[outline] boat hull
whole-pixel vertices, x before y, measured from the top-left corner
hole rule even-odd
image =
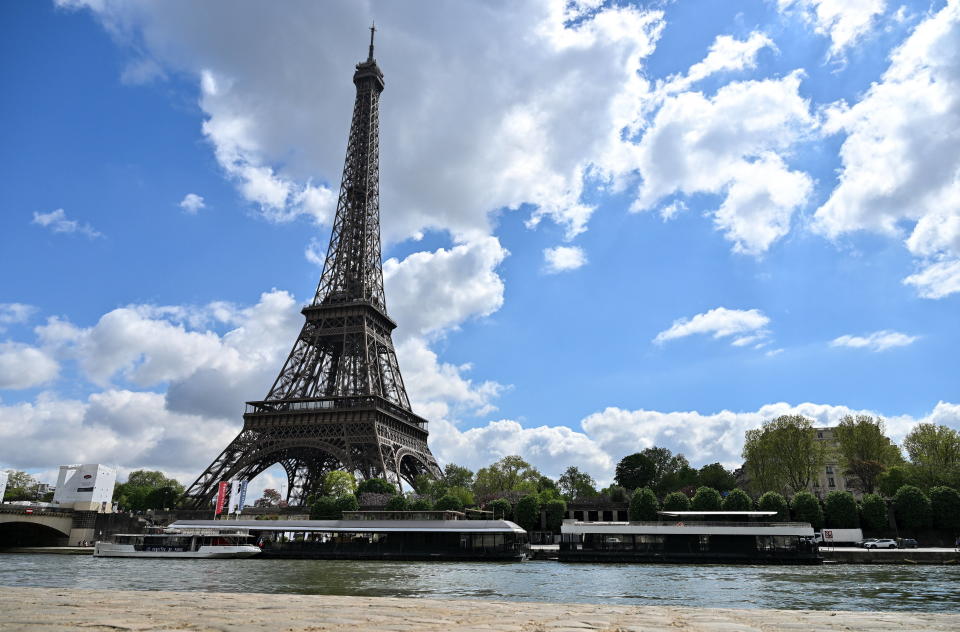
[[[157,550],[138,550],[134,545],[120,544],[115,544],[107,542],[97,542],[93,555],[97,557],[144,558],[202,559],[248,558],[260,554],[260,549],[252,545],[228,546],[202,546],[195,551]]]

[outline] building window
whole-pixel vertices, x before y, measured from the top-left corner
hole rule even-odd
[[[819,439],[823,439],[823,433],[821,432],[817,432],[817,438]]]
[[[829,487],[836,487],[835,480],[834,478],[830,478],[829,477],[828,482]]]
[[[833,467],[829,465],[827,466],[826,467],[826,473],[829,474],[833,474]]]

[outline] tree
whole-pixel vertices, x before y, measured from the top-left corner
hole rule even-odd
[[[668,448],[653,447],[642,450],[641,454],[648,457],[654,465],[654,476],[651,482],[650,486],[659,498],[667,493],[688,486],[696,484],[697,472],[689,466],[687,459],[681,454],[674,455]]]
[[[872,493],[876,487],[878,476],[889,467],[903,463],[903,458],[898,447],[892,443],[885,434],[885,423],[883,419],[865,415],[847,416],[843,417],[833,431],[840,463],[845,475],[850,477],[854,487],[865,493]]]
[[[710,487],[700,486],[696,491],[691,501],[691,510],[696,511],[720,511],[722,503],[721,497],[718,491]]]
[[[910,529],[918,529],[929,525],[931,516],[931,504],[929,498],[916,486],[904,485],[894,494],[893,505],[898,526]]]
[[[513,516],[513,508],[510,502],[505,499],[502,498],[491,501],[486,504],[486,509],[492,512],[494,519],[512,520]]]
[[[135,487],[147,487],[153,489],[168,485],[170,480],[160,471],[137,470],[131,472],[128,476],[126,484]]]
[[[388,501],[385,507],[386,511],[406,511],[408,508],[408,503],[406,498],[402,495],[396,494]]]
[[[160,471],[137,470],[130,473],[126,482],[115,486],[113,498],[122,508],[133,510],[160,509],[174,506],[184,491],[183,486],[177,480],[167,477]]]
[[[561,525],[567,510],[566,502],[561,499],[552,499],[541,505],[545,515],[546,526],[547,530],[555,533],[559,533],[561,529]]]
[[[685,493],[677,491],[668,494],[664,499],[662,507],[664,511],[688,511],[690,506],[690,500]]]
[[[392,483],[382,478],[371,478],[359,482],[354,492],[358,497],[364,493],[385,494],[395,495],[398,491],[397,487]]]
[[[659,517],[658,515],[659,505],[656,495],[651,489],[645,487],[635,490],[631,498],[629,509],[629,519],[632,521],[657,521]]]
[[[960,433],[946,426],[929,423],[922,423],[916,425],[910,433],[904,438],[903,445],[907,452],[913,467],[918,484],[924,488],[953,483],[960,484]]]
[[[666,493],[687,488],[694,488],[698,486],[699,475],[698,471],[690,466],[684,456],[681,454],[675,456],[677,468],[666,474],[657,488],[659,494],[666,494]]]
[[[617,485],[612,485],[602,490],[602,493],[608,497],[611,502],[620,503],[629,501],[629,497],[626,489]]]
[[[887,498],[892,498],[901,487],[912,482],[911,470],[904,466],[893,466],[881,474],[877,480],[877,486],[882,495]]]
[[[753,508],[753,500],[746,492],[739,488],[735,488],[729,492],[722,502],[722,511],[751,511]]]
[[[653,481],[656,474],[656,467],[652,459],[642,453],[635,453],[622,458],[616,467],[615,474],[615,480],[618,485],[628,490],[632,490],[647,486]]]
[[[460,499],[456,496],[448,493],[439,499],[433,508],[438,511],[463,511],[464,506]]]
[[[824,517],[826,526],[840,529],[855,528],[859,527],[859,519],[857,505],[855,500],[849,492],[836,490],[829,493],[826,497],[824,503]]]
[[[359,506],[358,499],[353,494],[347,495],[336,498],[336,504],[340,514],[341,519],[343,512],[353,512],[358,510]]]
[[[331,496],[320,496],[314,501],[310,507],[310,519],[315,520],[337,520],[341,518],[342,514],[337,502],[337,499]]]
[[[6,470],[8,475],[7,487],[2,499],[7,501],[28,500],[33,499],[33,491],[39,483],[33,477],[25,472],[11,469],[12,470]]]
[[[865,528],[876,531],[883,530],[887,528],[889,524],[886,503],[880,495],[874,494],[867,494],[862,497],[860,505],[860,514],[862,523]]]
[[[932,487],[929,497],[931,504],[933,526],[940,529],[948,529],[955,533],[960,530],[960,494],[955,489],[944,486]]]
[[[822,442],[817,441],[812,423],[804,417],[795,415],[785,415],[764,423],[761,428],[747,431],[742,455],[748,472],[757,491],[778,491],[786,486],[797,492],[804,490],[816,479],[825,459],[825,451]]]
[[[529,494],[520,499],[517,503],[515,510],[516,521],[520,526],[528,531],[535,530],[539,525],[540,502],[535,494]]]
[[[434,509],[434,505],[427,496],[419,496],[408,501],[408,510],[413,511],[430,511]]]
[[[705,486],[713,488],[721,492],[732,490],[736,487],[736,479],[733,473],[725,468],[718,462],[701,467],[698,473],[698,482],[700,486]]]
[[[794,520],[801,522],[808,522],[816,529],[822,528],[824,521],[823,512],[819,502],[815,496],[807,491],[801,491],[793,496],[791,503],[791,508]]]
[[[558,480],[558,487],[563,497],[569,500],[574,500],[580,498],[592,497],[597,495],[595,479],[587,473],[580,470],[575,466],[569,466],[560,477]]]
[[[467,468],[449,462],[444,468],[442,479],[447,488],[456,487],[460,487],[469,490],[472,486],[474,482],[474,473]]]
[[[163,509],[174,508],[181,497],[183,488],[167,485],[152,490],[145,496],[145,503],[148,509],[153,509],[158,510]]]
[[[774,511],[778,512],[768,520],[772,521],[787,521],[789,518],[789,508],[785,499],[780,493],[771,491],[764,493],[758,500],[757,505],[759,511]]]
[[[281,495],[277,490],[270,488],[263,489],[262,497],[254,502],[254,506],[262,508],[278,506],[282,499]]]
[[[447,489],[445,496],[452,496],[457,499],[462,507],[474,506],[475,502],[473,493],[469,489],[458,486],[454,486]]]
[[[322,487],[324,495],[330,496],[338,498],[354,494],[357,489],[357,483],[352,473],[338,470],[333,470],[326,473],[324,477]]]
[[[535,468],[518,456],[506,456],[486,468],[482,468],[477,472],[474,483],[474,493],[482,497],[505,491],[520,491],[532,493],[539,491],[538,486],[541,475]]]

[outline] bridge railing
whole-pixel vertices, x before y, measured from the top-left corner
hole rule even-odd
[[[54,517],[72,517],[75,510],[66,508],[36,507],[18,505],[0,504],[0,514],[11,514]]]

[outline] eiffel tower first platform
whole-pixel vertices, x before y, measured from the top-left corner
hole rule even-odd
[[[387,315],[383,284],[379,218],[379,97],[384,88],[383,75],[373,56],[373,27],[367,60],[358,64],[353,78],[356,96],[337,209],[323,271],[314,299],[302,310],[306,320],[290,354],[264,400],[247,402],[243,430],[185,492],[196,508],[206,506],[216,493],[220,480],[251,479],[275,464],[281,464],[288,478],[288,503],[302,505],[310,495],[319,493],[324,474],[332,470],[346,470],[362,478],[382,477],[399,484],[401,479],[411,484],[419,474],[438,476],[441,472],[427,445],[427,421],[412,412],[390,334],[397,324]]]

